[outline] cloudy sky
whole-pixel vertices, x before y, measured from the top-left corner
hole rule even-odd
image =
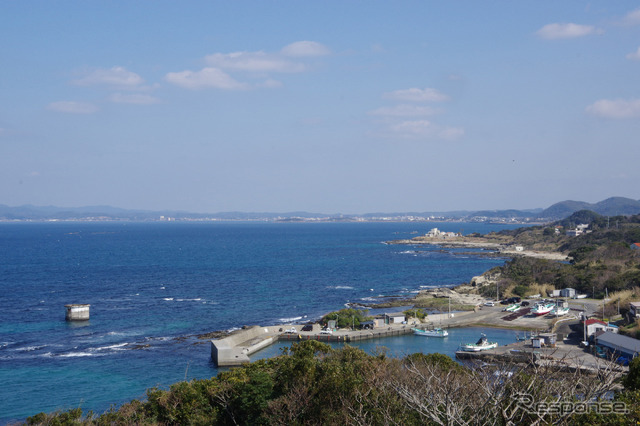
[[[101,205],[140,209],[176,209],[197,212],[302,210],[329,213],[543,208],[566,199],[596,202],[614,195],[640,199],[640,7],[637,1],[317,1],[18,1],[0,0],[0,204],[76,206]]]

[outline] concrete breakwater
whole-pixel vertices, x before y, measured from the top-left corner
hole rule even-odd
[[[319,324],[314,324],[311,331],[302,331],[303,325],[286,325],[245,327],[224,338],[211,341],[211,358],[217,366],[235,366],[250,362],[249,355],[254,353],[280,340],[298,341],[307,340],[315,340],[323,342],[337,342],[346,343],[378,338],[410,334],[412,326],[421,327],[438,327],[449,328],[471,326],[506,328],[539,332],[551,329],[552,319],[546,316],[524,315],[514,318],[503,311],[503,306],[499,305],[494,307],[483,306],[477,307],[475,311],[460,312],[429,315],[425,322],[417,324],[402,324],[394,323],[370,330],[354,330],[342,329],[329,334],[322,333]]]
[[[315,324],[312,331],[306,332],[301,331],[302,326],[290,326],[285,331],[282,326],[256,326],[243,328],[222,339],[211,340],[211,358],[217,366],[237,366],[251,361],[248,356],[280,340],[289,341],[315,340],[327,343],[331,342],[346,343],[378,338],[397,336],[411,333],[410,325],[394,326],[371,330],[343,330],[329,334],[320,333],[319,325]]]

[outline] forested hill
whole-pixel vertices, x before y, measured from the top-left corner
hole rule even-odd
[[[542,218],[553,218],[558,219],[565,218],[578,211],[583,210],[589,210],[604,216],[627,215],[631,215],[640,214],[640,201],[622,197],[612,197],[594,204],[578,201],[567,201],[559,202],[542,211],[538,216]]]

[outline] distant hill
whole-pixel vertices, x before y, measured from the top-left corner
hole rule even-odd
[[[627,215],[640,214],[640,201],[622,197],[612,197],[594,204],[577,201],[565,201],[554,204],[540,213],[537,217],[548,219],[563,219],[578,211],[585,210],[589,210],[604,216]]]
[[[478,217],[505,218],[520,218],[518,219],[536,217],[544,210],[543,209],[523,210],[518,210],[510,209],[508,210],[487,210],[474,212],[471,216]]]
[[[386,218],[393,218],[397,220],[414,220],[418,218],[441,218],[476,221],[503,219],[552,221],[564,219],[579,211],[588,210],[603,216],[629,215],[640,214],[640,201],[622,197],[612,197],[594,204],[585,202],[568,200],[557,203],[547,208],[520,210],[510,209],[502,210],[419,212],[368,213],[356,215],[313,213],[300,211],[281,213],[257,212],[243,212],[193,213],[181,211],[161,211],[131,210],[105,206],[91,206],[70,208],[51,206],[39,206],[27,205],[12,207],[0,204],[0,220],[10,221],[15,220],[126,220],[137,221],[160,220],[161,216],[177,219],[258,220],[293,221],[308,219],[318,219],[334,221],[345,221],[366,219],[371,220]]]

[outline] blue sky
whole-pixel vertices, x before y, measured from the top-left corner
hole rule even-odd
[[[0,1],[0,204],[76,206],[101,205],[140,209],[173,209],[197,212],[245,211],[346,213],[496,209],[545,207],[566,199],[596,202],[614,195],[640,199],[640,5],[635,1],[455,1],[319,1],[188,1]]]

